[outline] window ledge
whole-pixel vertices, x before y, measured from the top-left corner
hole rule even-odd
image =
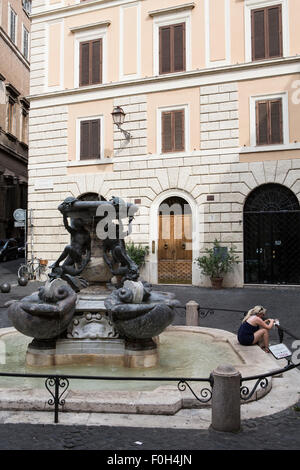
[[[100,165],[109,164],[113,163],[113,160],[110,158],[106,158],[104,159],[85,160],[79,161],[80,160],[73,161],[69,161],[67,165],[69,167],[83,166],[94,165]]]
[[[77,26],[75,27],[70,28],[71,33],[75,33],[88,30],[97,28],[106,27],[110,26],[111,22],[110,20],[106,20],[108,21],[104,21],[90,24]]]
[[[148,13],[149,16],[153,17],[161,15],[166,14],[181,12],[181,11],[193,9],[195,7],[195,3],[193,1],[192,3],[188,3],[171,7],[161,9],[150,11]]]
[[[241,147],[240,152],[241,154],[265,152],[280,151],[296,150],[300,149],[300,143],[296,142],[298,143],[287,144],[283,144],[273,145],[263,146]]]
[[[183,151],[179,151],[165,152],[160,152],[158,155],[158,157],[163,158],[169,158],[180,157],[188,155],[190,155],[190,153],[188,151],[184,150]]]
[[[26,142],[22,141],[20,141],[20,145],[26,150],[28,149],[28,144]]]
[[[12,141],[16,142],[18,140],[16,136],[9,132],[6,132],[6,136]]]

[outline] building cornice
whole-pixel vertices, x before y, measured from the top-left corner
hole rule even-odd
[[[75,33],[87,30],[89,30],[97,28],[101,28],[110,26],[111,22],[112,21],[106,20],[108,21],[103,21],[95,23],[78,26],[77,26],[70,28],[70,32]]]
[[[188,3],[184,4],[156,10],[150,11],[148,13],[149,16],[153,17],[160,16],[165,14],[169,14],[176,13],[187,10],[191,10],[192,9],[196,6],[194,2],[190,2],[192,3]]]
[[[136,0],[92,0],[88,2],[83,2],[56,8],[46,9],[42,9],[35,13],[31,13],[30,17],[33,22],[41,20],[44,21],[56,18],[55,19],[82,13],[88,11],[88,12],[99,9],[118,6],[124,4],[136,3],[138,1]],[[138,0],[139,1],[145,1],[143,0]]]
[[[0,150],[2,150],[4,151],[12,157],[19,161],[27,166],[28,162],[28,157],[24,157],[26,156],[20,154],[15,150],[6,145],[2,142],[0,140]]]
[[[60,104],[69,104],[75,102],[80,102],[114,98],[118,96],[134,95],[147,93],[196,87],[213,84],[236,81],[240,81],[299,73],[300,56],[281,58],[281,59],[239,64],[228,66],[175,73],[111,83],[104,84],[65,90],[65,89],[30,96],[31,108]]]
[[[30,69],[30,64],[25,58],[15,44],[14,44],[6,33],[0,25],[0,36],[6,43],[11,49],[18,58],[29,71]]]

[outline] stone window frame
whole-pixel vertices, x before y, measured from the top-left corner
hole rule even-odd
[[[169,11],[163,12],[157,15],[149,15],[153,17],[153,76],[162,76],[160,73],[160,34],[159,34],[161,26],[168,26],[183,23],[185,23],[185,70],[182,72],[169,72],[176,74],[185,73],[192,70],[192,53],[191,55],[192,47],[191,29],[192,17],[192,9],[187,9],[187,10],[171,12]]]
[[[10,138],[15,140],[17,139],[16,134],[17,126],[16,117],[17,119],[16,112],[16,105],[18,102],[18,98],[20,94],[18,90],[12,85],[9,82],[6,86],[6,95],[7,99],[6,104],[7,104],[6,113],[6,133]]]
[[[282,8],[282,58],[290,56],[290,42],[289,38],[290,36],[289,19],[288,4],[287,0],[245,0],[244,8],[245,38],[245,63],[252,62],[252,41],[251,30],[252,32],[251,16],[252,10],[266,7],[275,6],[280,4]],[[278,58],[272,59],[262,59],[265,60],[277,60]]]
[[[104,115],[100,114],[99,115],[76,117],[76,154],[75,159],[76,163],[81,165],[90,164],[98,164],[104,161]],[[91,159],[81,160],[80,157],[81,134],[81,122],[83,121],[94,120],[99,118],[100,122],[100,159]]]
[[[27,28],[26,28],[24,24],[22,26],[22,53],[26,60],[29,61],[30,43],[30,33]],[[25,36],[27,32],[27,54],[25,54]]]
[[[80,43],[87,41],[90,41],[98,39],[102,39],[102,80],[100,85],[105,84],[107,81],[107,29],[110,23],[106,22],[102,25],[95,28],[92,24],[90,28],[86,27],[81,30],[73,30],[74,38],[74,88],[82,88],[80,85]],[[96,86],[94,85],[85,85],[88,86]]]
[[[269,150],[273,148],[278,148],[289,145],[289,123],[288,100],[288,91],[264,95],[256,95],[250,97],[250,144],[251,148],[258,149],[265,149]],[[257,126],[256,103],[260,101],[269,100],[273,100],[276,99],[282,99],[282,132],[283,142],[279,144],[259,145],[257,143],[256,136]]]
[[[184,154],[190,151],[190,105],[186,103],[182,104],[170,106],[164,106],[157,108],[156,119],[156,131],[157,143],[156,141],[157,149],[157,155],[166,155],[168,156],[173,154],[177,156],[181,154]],[[162,112],[175,111],[178,110],[184,110],[184,150],[180,151],[173,152],[163,153],[162,144]]]
[[[20,118],[21,123],[20,128],[20,142],[25,145],[28,146],[28,141],[29,137],[28,133],[29,127],[29,111],[30,105],[28,101],[25,97],[24,97],[20,99],[21,108],[20,109]]]
[[[18,27],[18,16],[16,12],[10,3],[8,3],[8,35],[12,42],[16,45],[17,45],[17,39],[18,33],[17,35]],[[11,21],[11,14],[13,13],[15,17],[15,23],[14,38],[12,38]]]

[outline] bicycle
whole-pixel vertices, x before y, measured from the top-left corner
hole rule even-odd
[[[34,280],[39,279],[41,274],[44,272],[42,268],[46,265],[45,264],[41,264],[41,260],[36,258],[33,259],[26,262],[28,263],[21,264],[18,270],[18,278],[26,277],[29,280]]]

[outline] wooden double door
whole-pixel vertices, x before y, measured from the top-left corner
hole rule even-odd
[[[192,214],[172,214],[166,215],[159,214],[159,229],[158,252],[158,283],[192,284]]]

